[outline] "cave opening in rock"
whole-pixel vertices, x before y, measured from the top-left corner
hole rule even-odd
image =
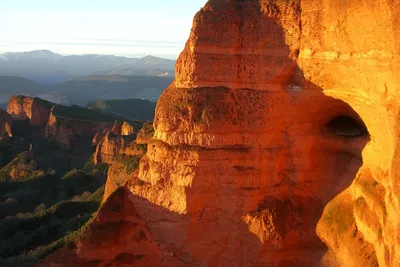
[[[351,137],[356,138],[354,137],[364,136],[368,134],[368,131],[364,123],[360,120],[358,120],[346,115],[341,115],[332,119],[328,122],[326,126],[328,130],[338,136]]]

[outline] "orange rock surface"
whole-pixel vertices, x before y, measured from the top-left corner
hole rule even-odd
[[[135,142],[131,142],[126,148],[124,152],[127,155],[137,156],[141,157],[144,156],[147,151],[147,144],[142,143],[140,144],[137,143],[137,141],[133,141]]]
[[[144,123],[144,124],[142,128],[138,133],[137,135],[136,142],[139,144],[147,144],[152,138],[154,134],[154,129],[152,123]]]
[[[135,212],[129,213],[141,220],[122,232],[131,234],[143,224],[154,243],[144,245],[151,251],[161,250],[161,254],[144,254],[142,260],[155,260],[154,266],[246,266],[398,266],[400,262],[399,172],[400,168],[398,89],[397,69],[400,65],[397,35],[400,9],[397,2],[384,1],[244,0],[210,0],[195,16],[190,36],[176,64],[176,79],[163,93],[157,104],[154,131],[146,155],[142,158],[139,172],[124,180],[126,198],[118,205],[134,207]],[[118,230],[101,239],[102,231],[93,229],[92,235],[106,242],[78,242],[79,251],[88,250],[88,255],[74,256],[103,262],[127,251],[126,241]],[[131,249],[142,251],[133,240]]]
[[[166,255],[159,247],[158,243],[149,231],[145,221],[138,215],[134,206],[129,199],[130,193],[123,189],[119,189],[111,195],[103,205],[96,217],[84,233],[79,239],[73,249],[61,249],[46,259],[38,262],[36,266],[50,267],[65,266],[131,266],[144,267],[151,266],[174,266],[178,267],[185,266],[170,254]]]
[[[117,156],[124,153],[125,149],[131,140],[123,137],[124,136],[118,135],[114,135],[111,131],[106,134],[106,136],[98,143],[94,156],[94,162],[95,164],[100,163],[106,163],[110,164],[116,156]]]
[[[111,164],[114,158],[120,155],[125,153],[125,151],[128,147],[128,145],[136,139],[135,130],[133,126],[127,122],[116,121],[111,129],[112,130],[105,130],[101,133],[97,133],[93,139],[91,143],[97,147],[94,154],[94,163],[104,163]],[[134,146],[131,146],[131,155],[133,152]],[[143,154],[139,155],[143,157]]]
[[[135,130],[133,126],[129,123],[124,121],[124,122],[119,121],[115,121],[115,122],[112,129],[111,128],[111,133],[115,134],[113,135],[118,135],[127,136],[135,134]]]
[[[13,96],[8,100],[7,112],[12,115],[16,119],[29,119],[30,123],[35,126],[44,125],[48,122],[52,103],[45,101],[41,99],[27,96]]]
[[[56,116],[53,112],[53,109],[58,106],[54,106],[48,120],[46,127],[45,133],[46,137],[51,138],[57,141],[67,147],[71,147],[71,142],[75,140],[77,136],[84,136],[94,138],[97,133],[102,133],[106,128],[110,129],[113,123],[106,122],[102,122],[87,120],[82,120],[73,118]]]
[[[92,142],[92,146],[97,146],[100,141],[104,138],[109,131],[109,129],[105,129],[100,133],[96,133],[94,137],[93,138]]]
[[[141,143],[138,143],[138,138],[134,141],[127,141],[125,136],[124,143],[125,148],[123,151],[121,146],[112,145],[108,147],[113,148],[110,154],[114,154],[113,158],[106,155],[102,155],[101,153],[105,154],[98,145],[94,158],[95,162],[96,163],[102,162],[111,164],[108,171],[108,177],[106,182],[104,195],[103,197],[103,201],[106,201],[110,195],[120,187],[125,187],[128,182],[137,181],[135,182],[141,183],[141,181],[137,179],[138,171],[137,169],[132,172],[127,172],[126,164],[123,159],[127,157],[128,158],[134,158],[138,160],[144,156],[147,150],[147,143],[143,143],[145,140],[144,138],[141,139]],[[145,123],[140,131],[142,134],[149,131],[149,125]],[[118,136],[111,141],[114,142],[123,138],[122,136]],[[99,157],[102,160],[107,159],[110,160],[106,162],[102,161],[99,161]],[[102,142],[106,143],[109,142],[104,139]],[[116,157],[122,155],[122,158]]]

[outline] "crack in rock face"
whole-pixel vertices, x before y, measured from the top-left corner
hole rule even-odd
[[[345,1],[284,0],[280,1],[258,0],[210,0],[195,16],[191,33],[184,49],[177,60],[175,81],[163,92],[157,104],[153,138],[149,140],[147,152],[140,162],[139,172],[127,177],[109,177],[106,188],[110,196],[120,180],[125,181],[124,204],[132,213],[122,210],[115,220],[135,228],[130,235],[142,231],[146,234],[129,247],[129,235],[122,236],[119,228],[111,228],[117,237],[98,253],[102,245],[80,240],[78,256],[87,261],[109,263],[123,255],[137,255],[136,249],[146,247],[149,251],[140,250],[141,257],[130,263],[140,267],[149,262],[158,266],[396,266],[400,263],[398,229],[399,194],[398,171],[400,165],[398,99],[398,60],[397,28],[400,8],[394,3],[382,1]],[[107,224],[108,220],[99,218],[97,224]]]

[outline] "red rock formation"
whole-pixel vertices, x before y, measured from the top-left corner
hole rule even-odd
[[[0,136],[3,136],[4,134],[9,137],[13,136],[12,135],[11,126],[12,128],[12,117],[5,111],[1,109],[0,110]]]
[[[136,137],[134,134],[135,130],[133,126],[126,122],[115,121],[115,122],[111,130],[104,130],[101,134],[97,133],[94,138],[92,142],[93,145],[96,145],[96,150],[94,156],[94,164],[103,163],[111,164],[115,157],[125,153],[125,150],[128,146]],[[144,154],[142,152],[141,156]]]
[[[147,151],[147,144],[141,143],[142,144],[138,144],[135,140],[134,142],[131,142],[126,148],[124,153],[127,155],[137,156],[142,157]]]
[[[134,128],[131,124],[127,122],[123,122],[122,126],[121,127],[121,135],[124,136],[128,136],[132,135],[136,133]]]
[[[97,146],[100,141],[105,137],[100,133],[96,133],[92,141],[92,146]]]
[[[98,133],[104,131],[104,129],[111,128],[112,123],[108,122],[104,122],[91,120],[83,120],[71,117],[57,116],[54,111],[58,106],[53,106],[52,110],[47,124],[45,133],[46,137],[51,138],[66,146],[66,147],[70,147],[72,141],[76,140],[76,136],[80,136],[93,137]]]
[[[148,230],[145,221],[138,216],[134,206],[129,200],[129,192],[122,188],[111,195],[104,204],[103,207],[90,227],[79,239],[77,243],[77,253],[82,259],[94,261],[98,259],[112,261],[120,255],[127,259],[131,259],[135,266],[151,266],[160,265],[161,259],[161,251],[158,246],[157,242]],[[103,231],[103,235],[96,234]],[[108,231],[108,229],[113,229],[113,231]],[[101,242],[102,246],[97,245]]]
[[[140,164],[140,172],[123,181],[131,195],[120,205],[133,205],[136,213],[145,223],[159,247],[171,252],[172,258],[191,266],[398,266],[400,261],[399,212],[400,185],[398,181],[400,161],[397,69],[399,65],[397,43],[399,10],[397,3],[381,1],[339,1],[285,0],[281,1],[253,0],[210,0],[196,16],[189,39],[177,62],[175,82],[164,91],[157,104],[154,135]],[[96,250],[124,251],[126,246],[115,243],[103,247],[99,244]],[[111,258],[97,253],[98,261]],[[85,243],[80,243],[80,251],[85,249]],[[163,253],[161,259],[168,260]]]
[[[143,127],[142,128],[137,135],[136,142],[139,144],[147,144],[152,138],[154,134],[154,129],[152,123],[144,123]]]
[[[125,149],[127,145],[127,141],[121,136],[119,135],[115,135],[110,132],[108,132],[104,138],[98,143],[94,156],[94,162],[95,164],[102,163],[106,163],[110,164],[116,156],[120,155],[120,154],[124,153]]]
[[[92,146],[97,146],[100,141],[104,138],[109,131],[109,129],[105,129],[100,133],[96,133],[92,141]]]
[[[133,126],[129,123],[127,122],[115,121],[115,122],[112,129],[111,128],[111,133],[115,134],[113,135],[118,135],[127,136],[135,134],[135,130]]]
[[[103,144],[98,146],[94,158],[96,163],[102,162],[111,164],[110,168],[109,168],[107,181],[105,187],[105,191],[103,199],[105,201],[108,197],[110,195],[119,188],[126,186],[127,182],[134,180],[140,182],[137,178],[137,169],[132,172],[127,172],[126,163],[124,159],[125,158],[138,160],[144,156],[147,150],[147,143],[142,143],[138,144],[136,139],[136,141],[129,140],[129,142],[125,142],[119,147],[115,145],[109,147],[117,148],[119,149],[111,149],[111,153],[107,155],[103,155],[105,150],[107,152],[107,145],[105,145],[111,141],[102,140]],[[140,133],[148,132],[149,125],[145,124],[140,131]],[[121,136],[117,136],[113,141],[120,140],[125,138]],[[123,152],[122,150],[122,146],[127,146]],[[144,137],[140,141],[145,142]],[[129,165],[133,161],[131,161],[127,161]],[[105,149],[102,149],[102,146],[105,146]],[[121,158],[116,156],[124,156]],[[122,144],[122,141],[117,143]],[[114,155],[112,158],[110,154]]]
[[[174,266],[179,267],[185,265],[174,257],[170,252],[159,248],[158,242],[154,238],[148,229],[145,222],[137,213],[135,208],[129,199],[131,195],[128,190],[121,188],[112,194],[103,205],[101,209],[94,220],[79,239],[76,246],[73,250],[61,249],[47,259],[37,263],[36,266],[49,266],[49,261],[54,266],[135,266],[139,267],[156,266]]]
[[[10,114],[16,119],[29,119],[31,124],[35,126],[45,125],[49,121],[50,110],[53,105],[53,103],[38,98],[26,96],[12,96],[8,102],[7,111]]]

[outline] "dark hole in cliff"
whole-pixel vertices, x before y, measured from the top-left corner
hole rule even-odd
[[[357,120],[349,116],[343,115],[334,118],[328,122],[326,126],[328,130],[338,136],[351,137],[356,137],[363,136],[368,134],[368,131],[365,125],[361,120]]]

